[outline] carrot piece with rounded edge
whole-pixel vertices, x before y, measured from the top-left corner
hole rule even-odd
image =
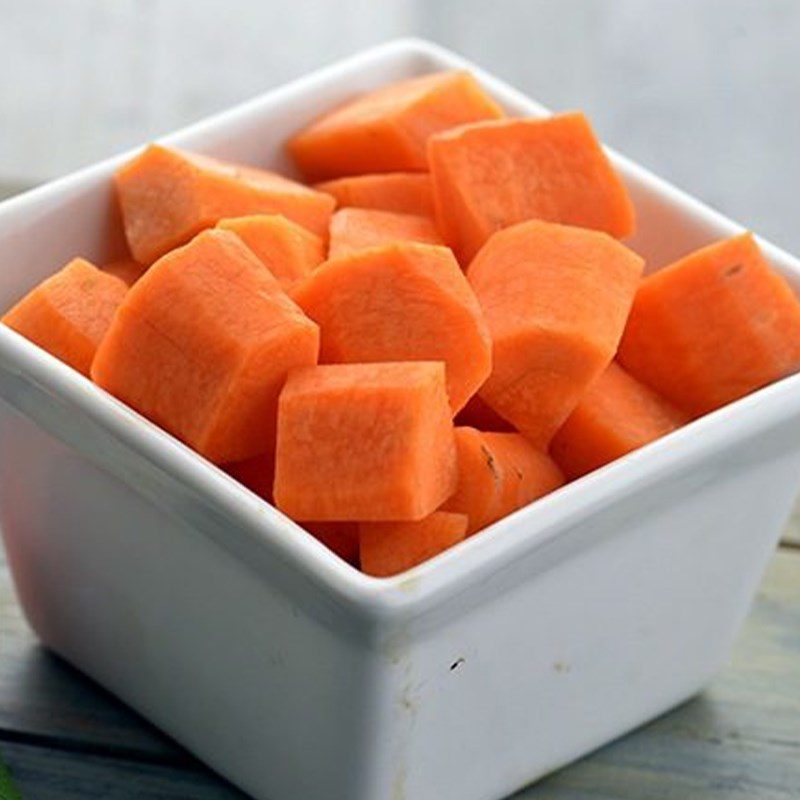
[[[257,495],[268,502],[272,503],[272,493],[274,478],[274,452],[272,451],[251,458],[222,465],[222,469],[229,475]]]
[[[433,137],[429,143],[429,156],[437,223],[445,240],[465,265],[495,231],[529,219],[540,219],[604,231],[618,238],[628,236],[634,230],[634,209],[625,187],[604,152],[585,116],[580,113],[568,113],[542,119],[510,119],[467,125]]]
[[[447,248],[411,243],[394,243],[349,254],[326,262],[292,291],[292,296],[310,317],[319,323],[322,331],[321,363],[349,363],[393,361],[438,360],[446,362],[448,391],[453,412],[457,412],[484,381],[491,368],[491,342],[479,305],[455,259]]]
[[[388,363],[329,365],[292,370],[279,399],[278,428],[274,493],[277,507],[295,519],[314,521],[355,521],[414,520],[423,518],[437,508],[454,491],[456,478],[455,445],[445,387],[444,363],[438,362],[402,362]]]
[[[643,259],[606,234],[595,231],[531,220],[494,234],[471,263],[467,275],[484,312],[493,340],[493,372],[480,389],[480,397],[538,447],[544,447],[575,407],[588,386],[603,371],[614,356],[643,267]]]
[[[325,248],[322,238],[283,216],[277,215],[256,215],[222,219],[217,223],[217,227],[235,233],[253,251],[286,290],[298,280],[305,277],[325,259]]]
[[[771,268],[751,234],[746,233],[709,245],[646,277],[638,290],[620,347],[619,360],[633,375],[694,416],[702,415],[800,369],[800,303],[783,277]]]
[[[317,184],[313,188],[331,195],[336,199],[338,207],[353,207],[366,208],[433,217],[434,209],[430,176],[426,173],[408,172],[394,172],[361,175],[345,177]]]
[[[498,105],[485,93],[474,78],[466,71],[449,71],[431,74],[399,82],[368,92],[322,116],[294,136],[288,143],[288,151],[306,177],[316,181],[350,175],[396,171],[427,171],[426,142],[431,135],[463,123],[501,117],[502,112]]]
[[[688,416],[626,372],[617,362],[613,362],[589,388],[575,409],[553,438],[550,448],[551,455],[570,479],[582,476],[680,427],[688,421]]]
[[[455,421],[456,425],[472,427],[484,432],[514,432],[514,426],[504,419],[476,393],[469,400],[462,410],[457,415]]]
[[[357,566],[359,559],[359,538],[358,525],[353,522],[300,522],[299,524],[319,541],[341,558],[352,565]]]
[[[444,245],[432,220],[427,217],[369,209],[345,208],[333,213],[330,230],[329,258],[334,258],[372,247],[398,242],[407,241],[436,245]]]
[[[455,433],[459,476],[456,491],[441,507],[445,510],[466,514],[469,519],[467,535],[471,535],[562,485],[563,477],[555,463],[544,453],[535,448],[520,435],[515,433],[486,433],[470,427],[457,427]]]
[[[548,454],[534,447],[521,434],[485,432],[483,437],[488,446],[504,469],[504,486],[501,494],[499,514],[502,518],[561,487],[565,482],[563,474],[558,466]]]
[[[401,573],[443,552],[464,539],[467,527],[467,517],[462,514],[439,511],[419,521],[405,522],[361,523],[359,529],[361,571],[376,577],[386,577]]]
[[[84,259],[76,258],[32,290],[2,317],[3,323],[65,363],[87,376],[96,351],[127,291],[127,286],[119,278],[103,272]]]
[[[335,202],[331,196],[269,171],[222,161],[205,156],[151,143],[144,151],[121,167],[115,174],[116,189],[122,212],[126,236],[134,258],[143,263],[150,263],[170,250],[185,243],[202,230],[214,226],[221,218],[261,214],[281,214],[321,236],[325,237]]]
[[[317,363],[319,330],[284,293],[277,281],[236,235],[226,231],[209,229],[155,263],[128,292],[96,354],[90,373],[97,384],[176,436],[214,463],[240,461],[273,450],[277,399],[288,371],[293,367]]]
[[[442,506],[443,510],[464,513],[469,519],[467,535],[471,535],[499,518],[500,499],[504,480],[504,471],[485,441],[482,432],[470,427],[456,427],[455,435],[458,470],[458,479],[455,492]]]
[[[147,271],[148,265],[142,264],[130,258],[121,259],[103,264],[101,268],[104,273],[117,277],[130,287]]]

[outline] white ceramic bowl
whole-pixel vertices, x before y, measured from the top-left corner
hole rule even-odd
[[[394,579],[376,580],[356,572],[276,511],[169,436],[30,343],[0,325],[0,506],[3,532],[20,599],[33,628],[46,644],[116,694],[224,775],[261,800],[487,800],[504,796],[679,703],[702,688],[725,659],[791,504],[800,468],[800,377],[791,377],[741,400],[537,502],[430,562]],[[454,55],[426,42],[405,39],[365,52],[164,140],[211,154],[288,170],[281,148],[288,133],[356,91],[433,70],[467,66],[512,114],[542,115],[544,108]],[[118,251],[109,175],[127,153],[0,205],[0,306],[4,308],[75,254],[101,259]],[[706,242],[736,232],[739,227],[619,156],[614,156],[639,209],[639,232],[633,245],[656,267]],[[800,263],[763,241],[772,264],[800,289]]]

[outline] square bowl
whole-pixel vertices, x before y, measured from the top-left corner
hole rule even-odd
[[[81,376],[10,330],[0,325],[0,520],[18,595],[30,623],[43,642],[106,687],[239,786],[261,800],[440,800],[501,798],[699,692],[724,661],[790,508],[800,467],[800,376],[789,376],[561,489],[416,569],[391,579],[371,579],[348,566],[276,510]],[[166,138],[165,142],[217,156],[292,172],[281,150],[284,139],[316,114],[362,90],[429,71],[467,67],[512,115],[542,116],[547,110],[449,51],[419,40],[400,40],[372,49]],[[119,254],[123,246],[109,178],[129,152],[0,204],[0,307],[4,308],[77,253],[99,261]],[[653,269],[698,246],[739,231],[740,227],[612,152],[638,208],[638,233],[631,242]],[[800,291],[800,263],[762,240],[770,262]]]

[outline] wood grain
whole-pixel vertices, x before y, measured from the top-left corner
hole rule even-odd
[[[517,800],[687,800],[791,800],[800,782],[800,550],[782,548],[773,559],[731,662],[702,696],[517,795]],[[107,798],[113,800],[239,798],[241,795],[105,692],[36,645],[12,599],[5,570],[0,567],[0,751],[25,799],[52,800]]]
[[[183,768],[84,754],[74,753],[0,741],[0,752],[13,776],[15,785],[24,800],[134,800],[245,800],[245,795],[223,780],[212,775],[201,767]]]

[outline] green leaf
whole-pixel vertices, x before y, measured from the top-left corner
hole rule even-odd
[[[21,796],[12,783],[10,773],[0,759],[0,800],[22,800]]]

